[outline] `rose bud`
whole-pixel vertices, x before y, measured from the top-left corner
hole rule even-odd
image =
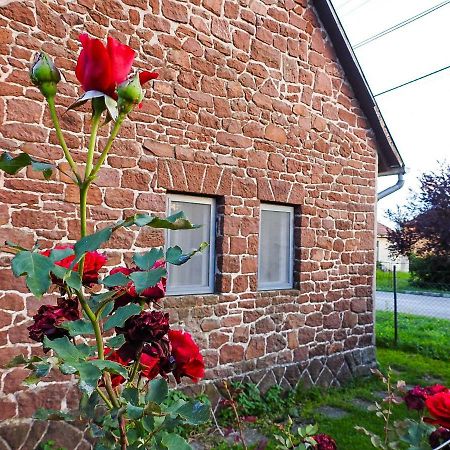
[[[57,84],[61,79],[61,74],[47,54],[41,52],[36,54],[30,68],[30,76],[32,83],[38,87],[45,98],[54,97],[57,91]]]
[[[135,75],[133,78],[126,80],[118,86],[117,90],[118,98],[118,106],[119,114],[127,114],[132,111],[133,108],[141,102],[144,96],[144,93],[140,82],[139,75]]]

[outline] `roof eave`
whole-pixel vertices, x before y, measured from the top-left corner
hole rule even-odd
[[[350,43],[334,8],[330,0],[313,0],[314,5],[323,24],[333,44],[334,49],[363,111],[367,118],[374,133],[376,139],[379,159],[378,170],[378,176],[385,176],[405,173],[404,163],[380,111]]]

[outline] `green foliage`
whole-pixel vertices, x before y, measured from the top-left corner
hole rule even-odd
[[[419,257],[412,255],[410,257],[410,269],[411,283],[419,288],[450,290],[450,256],[431,255],[426,257]]]
[[[17,156],[13,157],[6,152],[3,152],[0,157],[0,169],[9,174],[12,175],[17,173],[24,168],[28,166],[31,166],[33,170],[42,172],[46,180],[50,179],[54,167],[55,166],[49,163],[39,161],[31,157],[26,153],[21,153]]]
[[[133,256],[133,260],[137,267],[138,267],[142,270],[151,270],[154,265],[157,261],[164,257],[164,251],[160,248],[152,248],[149,252],[143,253],[135,253]]]
[[[277,441],[276,450],[301,450],[314,449],[317,443],[312,437],[318,433],[318,425],[307,425],[303,427],[298,427],[296,433],[293,429],[293,420],[289,417],[286,425],[281,427],[278,433],[274,436]]]
[[[160,267],[160,268],[153,269],[148,271],[139,271],[131,273],[130,277],[134,283],[137,294],[141,294],[147,288],[155,286],[161,279],[161,278],[166,276],[167,272],[165,268]]]
[[[166,261],[173,265],[181,265],[185,263],[190,259],[196,254],[201,252],[208,247],[208,243],[204,242],[199,246],[199,248],[194,250],[187,254],[183,254],[182,249],[178,246],[168,248],[166,255]]]
[[[104,325],[105,332],[113,328],[123,326],[127,319],[131,317],[140,313],[141,311],[141,307],[135,303],[131,303],[125,306],[120,307],[108,318]]]
[[[450,320],[433,318],[400,313],[398,317],[399,337],[398,349],[409,351],[444,361],[448,361],[448,345],[450,333]],[[392,348],[394,341],[394,318],[392,312],[382,311],[377,311],[376,316],[376,333],[377,345],[381,347]],[[450,299],[442,298],[443,308],[445,308]]]
[[[26,275],[26,283],[28,288],[36,297],[40,297],[47,292],[51,284],[50,273],[53,270],[54,266],[53,262],[48,258],[35,251],[21,251],[16,254],[12,260],[12,271],[16,277]]]
[[[55,441],[51,440],[49,440],[44,443],[40,444],[39,445],[36,449],[37,450],[67,450],[66,448],[58,447],[56,449],[55,445],[56,445]]]
[[[130,281],[130,280],[127,276],[120,272],[117,272],[104,278],[101,283],[105,286],[107,287],[126,286]]]

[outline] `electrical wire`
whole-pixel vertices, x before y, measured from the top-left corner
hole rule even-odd
[[[396,90],[400,88],[418,81],[446,70],[450,68],[450,65],[447,66],[429,73],[409,81],[396,86],[386,90],[374,95],[374,97],[380,96],[389,92]]]
[[[418,14],[403,21],[389,28],[354,45],[353,48],[356,49],[363,46],[368,44],[379,38],[384,36],[409,24],[429,14],[450,3],[450,0],[447,0],[443,2]]]

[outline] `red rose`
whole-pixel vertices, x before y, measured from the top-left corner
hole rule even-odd
[[[193,340],[190,334],[179,330],[170,330],[168,334],[172,349],[172,355],[174,359],[173,375],[178,383],[182,376],[187,376],[195,382],[204,377],[204,363],[203,358],[196,343]]]
[[[69,335],[68,331],[59,327],[63,322],[77,320],[81,318],[79,311],[77,299],[72,299],[58,298],[57,305],[42,305],[38,310],[37,314],[33,316],[34,324],[28,327],[30,338],[38,342],[43,342],[45,336],[51,340]]]
[[[316,450],[337,450],[337,446],[336,443],[333,438],[328,435],[324,434],[320,434],[313,436],[313,438],[317,444],[314,448]]]
[[[133,282],[128,283],[127,288],[127,293],[129,297],[136,298],[143,297],[147,299],[147,301],[157,301],[165,296],[167,279],[164,277],[162,277],[155,286],[150,287],[146,289],[139,295],[138,295]],[[134,272],[140,271],[140,269],[134,268],[119,267],[111,270],[110,274],[112,275],[116,273],[122,273],[127,276]],[[165,266],[165,261],[161,259],[161,260],[156,261],[152,268],[152,269],[156,269]],[[120,298],[116,300],[119,301],[121,303]]]
[[[450,391],[447,390],[447,392],[440,392],[434,395],[428,397],[425,402],[426,407],[432,417],[430,418],[423,418],[426,422],[434,424],[439,425],[445,428],[450,429]]]
[[[99,270],[105,265],[107,258],[96,250],[91,252],[87,252],[85,256],[83,271],[83,283],[90,284],[98,282]],[[70,255],[54,264],[69,269],[76,256],[74,255]],[[75,247],[71,244],[62,244],[54,247],[55,250],[72,249]],[[51,249],[41,252],[42,255],[49,257],[52,250]],[[78,263],[71,270],[78,271]]]
[[[115,90],[118,84],[126,80],[130,72],[135,55],[134,50],[111,37],[108,37],[106,47],[100,39],[91,38],[86,34],[80,34],[79,39],[83,48],[78,59],[76,69],[76,75],[82,86],[85,91],[96,90],[101,92],[111,97],[116,98]],[[139,74],[141,85],[150,80],[158,77],[157,73],[145,71]]]

